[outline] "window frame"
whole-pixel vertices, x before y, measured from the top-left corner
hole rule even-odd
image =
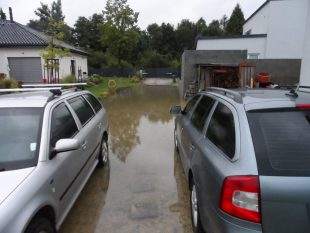
[[[217,103],[217,100],[212,97],[213,96],[207,95],[200,95],[200,98],[199,98],[194,106],[189,119],[190,123],[194,129],[201,133],[203,133],[204,132],[206,123],[212,118],[209,117],[213,114],[214,108],[214,107]],[[200,102],[204,97],[207,97],[213,100],[212,106],[210,110],[208,115],[207,116],[204,120],[204,123],[200,131],[194,124],[192,120],[193,115],[198,106]]]
[[[71,138],[75,138],[79,133],[81,129],[81,125],[77,118],[77,117],[73,111],[72,113],[72,110],[68,103],[67,104],[66,100],[62,100],[58,102],[57,102],[51,107],[49,115],[49,122],[48,139],[48,151],[50,152],[52,148],[51,141],[52,127],[52,116],[54,111],[59,105],[64,104],[66,108],[67,108],[71,115],[74,120],[75,123],[77,127],[77,131],[76,132]]]
[[[90,93],[86,93],[82,95],[82,96],[91,107],[93,111],[95,114],[95,115],[100,112],[103,108],[102,104],[101,103],[95,96]],[[99,103],[101,107],[99,111],[96,111],[94,107],[88,100],[88,99],[84,96],[89,95],[94,97]]]
[[[204,139],[208,142],[209,145],[221,155],[225,158],[231,162],[234,162],[238,160],[240,156],[241,150],[241,131],[240,127],[239,118],[236,108],[231,104],[227,101],[219,97],[214,97],[214,96],[212,97],[215,101],[213,108],[210,112],[210,113],[204,127],[203,134]],[[224,105],[231,110],[232,113],[234,118],[235,132],[235,152],[233,157],[231,158],[223,151],[214,144],[207,136],[207,131],[209,128],[210,123],[216,109],[219,103],[223,104]]]
[[[190,121],[191,121],[191,118],[193,113],[201,99],[203,95],[199,94],[196,95],[189,100],[185,106],[182,111],[182,113],[188,104],[189,102],[190,101],[197,96],[198,96],[198,98],[196,102],[193,106],[191,110],[187,113],[189,114],[184,114],[183,112],[183,116]]]
[[[71,97],[67,99],[66,98],[66,103],[72,111],[71,110],[71,114],[73,112],[81,127],[82,128],[88,124],[94,117],[95,119],[96,114],[97,114],[94,110],[92,106],[83,96],[84,95],[79,95]],[[93,113],[92,117],[90,118],[83,124],[82,123],[75,111],[70,104],[69,101],[73,99],[77,99],[75,98],[80,98],[85,101],[86,101],[86,102],[90,107]]]

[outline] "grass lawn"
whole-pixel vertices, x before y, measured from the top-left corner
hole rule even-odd
[[[100,84],[93,86],[85,88],[94,94],[94,95],[98,96],[103,92],[108,91],[108,81],[112,79],[116,81],[117,85],[117,89],[120,88],[128,87],[132,87],[138,85],[138,84],[133,82],[128,78],[104,78],[102,82]]]

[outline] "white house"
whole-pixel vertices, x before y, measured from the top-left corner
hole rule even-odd
[[[304,52],[303,52],[301,72],[300,84],[306,86],[310,86],[310,5],[309,3],[308,10],[308,16],[306,26],[307,29],[306,34],[304,41]]]
[[[306,32],[306,28],[310,29],[306,25],[310,2],[309,0],[267,0],[264,4],[247,19],[243,27],[243,35],[238,37],[206,38],[200,38],[197,42],[197,50],[247,50],[249,60],[250,59],[301,59],[303,56],[304,44]]]
[[[59,41],[56,42],[57,46],[64,48],[70,51],[68,56],[50,61],[51,63],[58,64],[59,69],[55,70],[47,69],[42,58],[42,51],[48,44],[50,38],[42,33],[13,21],[12,14],[10,16],[10,20],[0,20],[0,74],[4,75],[9,78],[13,78],[26,83],[53,82],[57,82],[59,78],[63,78],[68,75],[72,74],[78,79],[86,76],[88,72],[87,59],[87,52],[63,42]]]

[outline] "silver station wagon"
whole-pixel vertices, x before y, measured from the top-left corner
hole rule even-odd
[[[69,90],[52,89],[0,95],[0,204],[0,233],[15,233],[24,232],[28,233],[55,232],[59,228],[96,166],[103,166],[108,160],[108,124],[105,110],[97,99],[89,92],[76,89]]]
[[[186,176],[189,182],[192,217],[194,232],[227,233],[310,233],[310,111],[310,97],[309,88],[299,88],[298,90],[254,89],[229,90],[216,88],[210,88],[191,99],[183,110],[178,106],[172,107],[171,112],[176,115],[175,132],[175,144],[180,156]]]

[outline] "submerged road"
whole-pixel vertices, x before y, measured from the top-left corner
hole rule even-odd
[[[124,90],[112,97],[104,104],[108,112],[110,125],[110,136],[109,140],[110,152],[110,164],[103,169],[97,169],[91,177],[61,228],[60,233],[89,233],[93,232],[100,233],[104,232],[119,233],[183,233],[191,232],[189,197],[188,186],[181,165],[179,157],[174,150],[173,139],[173,132],[174,124],[169,112],[171,105],[179,103],[178,91],[176,87],[168,86],[142,86],[137,88]]]

